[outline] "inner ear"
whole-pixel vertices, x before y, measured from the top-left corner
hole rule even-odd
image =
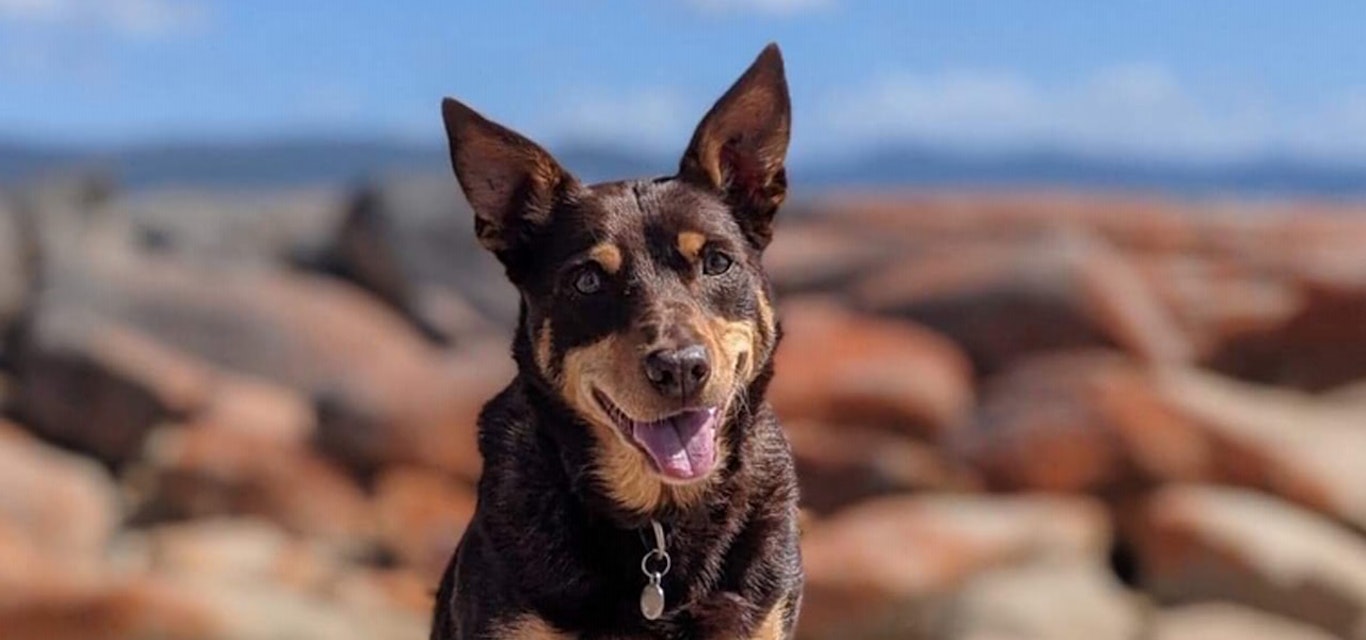
[[[770,44],[701,120],[680,163],[679,177],[723,195],[750,240],[762,249],[770,241],[772,218],[785,198],[787,188],[785,161],[790,135],[790,101],[781,54],[777,46]]]
[[[527,237],[531,229],[546,224],[557,202],[577,188],[577,181],[557,163],[549,153],[533,142],[517,133],[485,118],[459,101],[447,97],[443,102],[442,110],[449,141],[452,165],[458,181],[474,213],[476,234],[483,246],[501,256],[516,248],[521,239]]]

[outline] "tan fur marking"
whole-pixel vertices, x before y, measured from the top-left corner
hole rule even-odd
[[[755,291],[758,302],[758,310],[762,331],[760,335],[765,343],[761,345],[756,344],[756,350],[765,349],[771,349],[776,338],[777,324],[775,313],[770,300],[762,288]]]
[[[751,640],[781,640],[784,636],[784,614],[788,604],[788,599],[792,596],[788,596],[780,600],[764,619],[751,637]]]
[[[550,378],[550,366],[552,355],[553,336],[549,318],[543,322],[537,335],[535,356],[537,364],[543,374]]]
[[[748,320],[731,321],[717,320],[713,329],[718,348],[724,357],[724,362],[727,366],[726,373],[731,376],[731,383],[747,383],[751,381],[755,371],[754,353],[758,346],[757,341],[759,337],[754,324]]]
[[[677,241],[677,247],[680,253],[688,259],[693,261],[697,260],[703,247],[704,247],[708,239],[703,234],[690,231],[686,231],[678,234]]]
[[[505,623],[496,624],[490,635],[495,640],[571,640],[571,636],[557,630],[538,616],[527,614],[513,619]]]
[[[606,271],[613,274],[617,273],[621,268],[623,259],[621,251],[616,245],[609,243],[601,243],[592,248],[588,255],[601,266]]]
[[[750,640],[783,640],[783,615],[787,609],[787,600],[792,597],[788,595],[781,599],[769,612],[759,624],[758,629],[754,629],[754,633],[750,636]]]

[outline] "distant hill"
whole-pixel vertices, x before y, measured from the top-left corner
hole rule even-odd
[[[792,182],[811,188],[838,186],[1025,186],[1168,191],[1182,193],[1294,194],[1345,197],[1366,196],[1366,166],[1347,166],[1272,157],[1218,164],[1194,164],[1089,157],[1057,150],[993,154],[967,154],[935,148],[904,145],[875,150],[841,161],[798,161],[791,166]],[[444,147],[377,141],[320,138],[252,143],[153,145],[99,151],[0,143],[0,186],[38,176],[81,168],[107,170],[129,189],[172,186],[232,188],[257,188],[349,183],[378,174],[444,171],[449,163]],[[572,144],[557,148],[557,158],[586,180],[668,173],[676,166],[676,158],[651,156],[598,145]]]

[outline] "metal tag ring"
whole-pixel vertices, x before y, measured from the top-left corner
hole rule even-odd
[[[641,561],[641,569],[644,574],[648,576],[661,577],[669,572],[671,565],[671,559],[668,553],[657,549],[653,549],[644,556]],[[656,572],[650,570],[649,564],[652,559],[662,562],[663,566],[661,570]]]

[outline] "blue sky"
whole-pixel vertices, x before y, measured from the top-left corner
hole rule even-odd
[[[547,0],[356,2],[341,0],[0,0],[0,138],[98,144],[196,139],[237,139],[312,134],[371,135],[440,142],[439,98],[449,94],[551,146],[584,139],[657,150],[682,148],[692,125],[767,41],[777,40],[785,50],[795,111],[794,155],[851,153],[881,144],[909,141],[982,151],[1045,146],[1104,155],[1217,159],[1284,153],[1366,164],[1366,3],[1245,0],[900,1],[806,0]]]

